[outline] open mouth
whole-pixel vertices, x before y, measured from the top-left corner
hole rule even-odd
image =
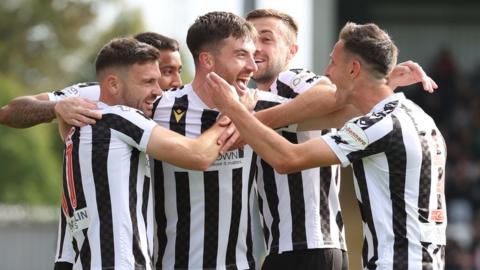
[[[247,78],[238,78],[235,83],[236,85],[237,92],[240,92],[237,94],[241,95],[244,94],[247,90],[247,85],[250,78],[249,77]]]

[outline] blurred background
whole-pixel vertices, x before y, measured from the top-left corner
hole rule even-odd
[[[300,0],[292,1],[258,0],[102,0],[1,0],[0,8],[0,107],[16,96],[56,90],[75,83],[94,80],[93,62],[96,53],[104,43],[114,37],[136,34],[143,31],[155,31],[177,39],[181,44],[182,59],[185,67],[182,76],[185,84],[192,78],[193,62],[184,41],[187,29],[197,16],[213,10],[229,11],[242,15],[254,8],[275,8],[285,11],[297,19],[300,27],[299,42],[300,51],[291,67],[308,68],[322,74],[339,30],[348,20],[359,23],[375,22],[392,36],[400,50],[399,62],[412,59],[420,64],[439,84],[439,90],[433,94],[425,94],[418,85],[401,89],[435,119],[447,141],[448,149],[446,190],[449,224],[448,229],[447,270],[463,270],[480,269],[480,94],[480,2],[476,0],[404,0],[400,1],[388,0]],[[57,220],[59,213],[62,147],[54,123],[21,130],[0,126],[0,270],[31,269],[53,269]],[[350,270],[360,269],[361,239],[360,220],[349,169],[344,171],[341,194],[349,244]]]

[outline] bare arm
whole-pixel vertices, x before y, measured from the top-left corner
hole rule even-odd
[[[156,126],[153,130],[147,146],[147,153],[156,159],[165,161],[180,167],[196,170],[205,170],[217,159],[222,144],[217,144],[217,139],[224,130],[225,128],[221,126],[217,123],[196,139],[188,138],[177,133],[159,126]]]
[[[410,61],[403,62],[397,65],[390,74],[388,84],[393,91],[398,87],[406,86],[420,82],[421,82],[423,87],[425,91],[432,93],[438,87],[434,80],[430,78],[418,63],[408,60]]]
[[[331,128],[341,126],[348,120],[356,116],[360,115],[360,111],[351,105],[336,104],[335,93],[336,89],[333,84],[328,85],[323,82],[312,87],[289,102],[257,113],[256,115],[259,120],[272,128],[276,128],[299,122],[298,129],[300,131]],[[388,84],[393,90],[399,87],[406,86],[421,82],[425,91],[432,92],[437,89],[437,85],[425,72],[420,65],[412,61],[407,61],[401,63],[396,66],[390,75]]]
[[[12,100],[6,105],[0,108],[0,123],[13,128],[27,128],[38,124],[51,122],[55,117],[55,113],[54,109],[56,102],[49,101],[47,92],[32,96],[24,96],[18,97]]]
[[[15,128],[26,128],[34,126],[38,124],[51,122],[56,116],[56,112],[63,117],[68,124],[78,126],[82,126],[88,124],[94,124],[96,119],[101,118],[101,114],[92,110],[96,108],[96,104],[79,97],[71,97],[58,102],[49,100],[47,93],[41,93],[41,94],[30,96],[24,96],[18,97],[12,100],[6,105],[0,108],[0,124]]]
[[[286,173],[296,171],[307,168],[330,165],[339,163],[339,160],[322,138],[313,140],[300,144],[292,144],[268,127],[264,125],[247,111],[240,103],[233,98],[231,92],[225,90],[228,84],[216,74],[210,73],[207,79],[208,85],[207,89],[218,109],[227,115],[235,124],[245,141],[264,159],[280,173]]]
[[[294,123],[300,123],[309,119],[321,117],[333,112],[341,108],[336,102],[335,96],[336,86],[330,83],[320,83],[315,85],[289,102],[258,112],[254,115],[264,124],[272,128],[276,128],[288,125]]]
[[[336,89],[335,85],[328,80],[324,80],[316,84],[290,101],[258,112],[254,115],[258,120],[264,124],[274,129],[298,123],[297,131],[318,130],[342,126],[348,120],[361,113],[351,105],[347,105],[342,106],[336,103],[335,93]],[[238,138],[234,143],[227,141],[222,151],[231,147],[235,147],[242,138]],[[219,142],[223,142],[227,139],[223,135],[219,138]],[[234,130],[235,126],[229,127]]]

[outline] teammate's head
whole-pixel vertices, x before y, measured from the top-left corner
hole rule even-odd
[[[187,44],[195,62],[196,70],[196,74],[206,74],[207,72],[214,71],[222,77],[229,83],[237,87],[237,89],[245,89],[247,83],[251,76],[257,69],[253,56],[255,51],[254,41],[256,34],[254,27],[243,18],[228,12],[211,12],[197,18],[195,22],[190,27],[187,34]]]
[[[279,73],[285,70],[288,66],[289,62],[295,55],[298,50],[297,42],[298,26],[295,20],[289,15],[280,11],[272,9],[257,9],[249,12],[245,18],[254,25],[258,33],[256,44],[255,60],[258,66],[258,70],[253,77],[258,84],[271,84],[277,78]]]
[[[365,24],[357,24],[349,22],[342,29],[339,35],[339,39],[332,50],[330,57],[330,62],[326,69],[325,74],[336,84],[338,89],[353,89],[358,83],[367,81],[373,83],[377,82],[380,84],[385,83],[388,76],[396,64],[398,50],[394,43],[386,32],[373,23]]]
[[[148,116],[152,115],[153,102],[157,95],[161,95],[161,90],[158,84],[158,81],[161,75],[158,65],[159,53],[157,49],[145,43],[140,42],[132,38],[119,38],[111,41],[104,46],[98,54],[95,62],[97,79],[100,83],[101,89],[101,100],[110,105],[126,105],[141,110]]]
[[[151,32],[144,32],[133,36],[137,40],[148,44],[158,49],[160,53],[159,62],[160,70],[162,75],[159,81],[160,87],[163,89],[174,88],[178,87],[182,85],[182,81],[180,76],[182,68],[182,64],[180,55],[179,50],[179,44],[176,40],[157,33]]]

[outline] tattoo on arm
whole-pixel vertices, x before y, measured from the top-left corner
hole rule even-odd
[[[11,102],[0,109],[0,123],[15,128],[27,128],[42,123],[50,122],[56,117],[54,109],[56,102],[52,101],[38,100],[33,97],[29,97],[20,97],[13,100]]]

